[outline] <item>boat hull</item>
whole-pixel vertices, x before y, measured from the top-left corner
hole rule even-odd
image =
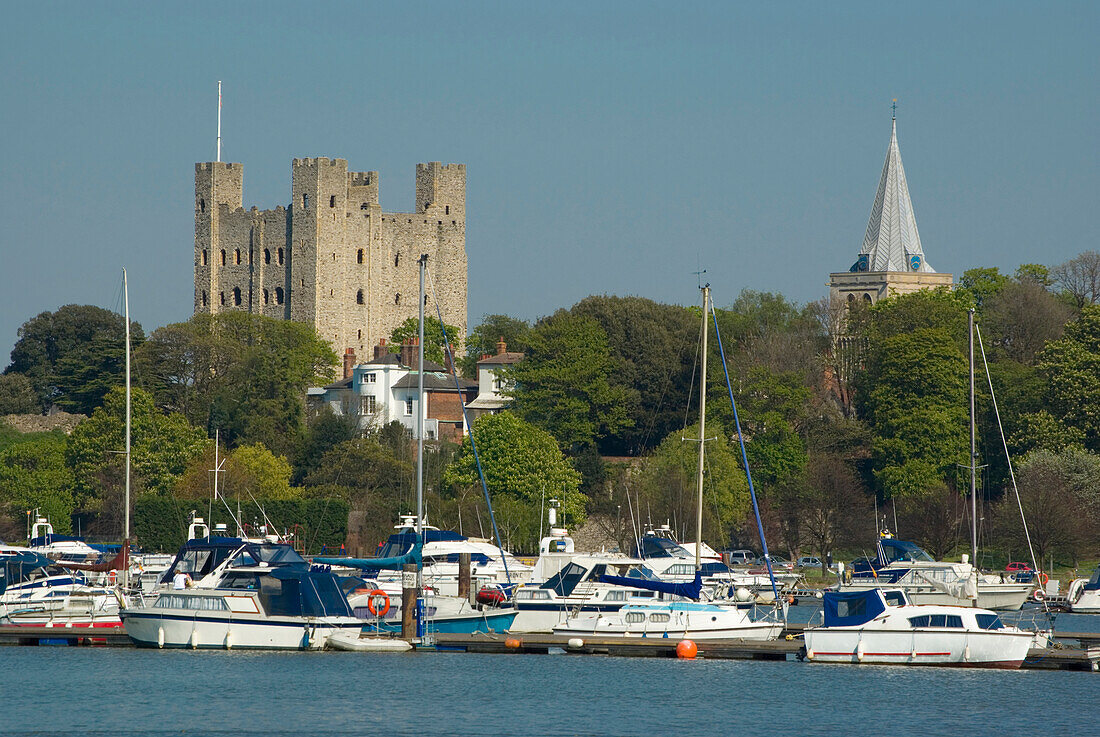
[[[337,632],[359,633],[364,622],[350,617],[309,618],[303,617],[266,617],[236,613],[208,612],[201,615],[165,612],[149,608],[142,610],[123,610],[122,619],[126,633],[137,647],[167,648],[222,649],[310,650],[323,648],[331,635]]]
[[[812,662],[896,665],[922,665],[983,667],[1012,669],[1020,667],[1031,646],[1033,635],[1027,632],[963,631],[870,630],[851,627],[808,628],[805,633],[806,659]]]

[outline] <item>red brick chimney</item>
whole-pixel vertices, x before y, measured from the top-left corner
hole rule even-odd
[[[412,369],[418,367],[418,338],[410,338],[402,343],[401,350],[401,364]]]
[[[378,361],[384,357],[388,352],[388,347],[385,338],[381,338],[378,345],[374,347],[374,360]]]
[[[504,354],[507,350],[507,346],[502,335],[496,344],[497,354],[498,355]]]
[[[343,357],[343,378],[346,379],[351,377],[356,361],[356,356],[353,348],[348,347]]]
[[[448,343],[445,353],[445,365],[447,373],[451,374],[455,373],[453,358],[454,349],[452,344]]]

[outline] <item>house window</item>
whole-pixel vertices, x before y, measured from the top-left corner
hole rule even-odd
[[[371,395],[367,395],[361,398],[361,414],[365,414],[372,415],[376,413],[377,409],[377,401],[375,396]]]
[[[361,289],[357,291],[356,299],[356,303],[360,305],[364,305],[364,299],[363,290]]]
[[[235,255],[234,257],[236,266],[241,264],[241,253],[239,248],[235,250]]]
[[[372,384],[377,382],[376,381],[377,376],[376,373],[365,373],[363,379],[364,383]]]
[[[284,249],[281,247],[277,249],[277,261],[279,265],[283,265],[284,261]]]
[[[220,253],[221,263],[222,267],[226,265],[226,256],[227,256],[226,252],[223,248]]]
[[[265,288],[262,293],[263,303],[265,305],[269,304],[269,290]]]
[[[358,249],[357,254],[357,263],[361,265],[364,261],[364,249]]]
[[[413,413],[413,401],[411,398],[405,400],[405,415],[410,417]]]
[[[284,303],[284,293],[282,287],[277,287],[275,290],[276,304],[280,305]]]
[[[201,262],[202,266],[206,266],[207,264],[208,254],[206,249],[203,249],[201,257]]]
[[[235,306],[239,306],[242,304],[241,289],[237,287],[233,289],[233,300]]]
[[[331,194],[330,199],[330,208],[335,208],[336,204],[336,196]]]

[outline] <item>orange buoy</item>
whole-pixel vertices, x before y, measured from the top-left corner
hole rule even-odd
[[[679,659],[693,659],[697,656],[698,650],[697,646],[693,641],[685,639],[679,642],[676,647],[676,654]]]
[[[505,644],[506,648],[511,649],[519,649],[522,645],[522,641],[517,638],[509,638],[505,640]]]

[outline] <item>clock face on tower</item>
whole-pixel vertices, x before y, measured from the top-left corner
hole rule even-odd
[[[909,259],[910,270],[916,271],[920,269],[922,262],[920,255],[911,255]]]

